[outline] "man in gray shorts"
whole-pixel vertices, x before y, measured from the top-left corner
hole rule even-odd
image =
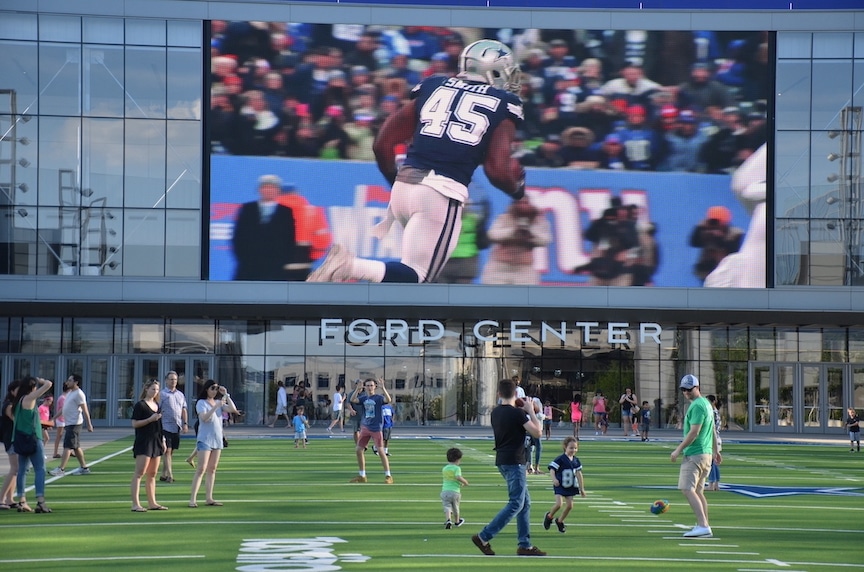
[[[83,450],[80,446],[80,436],[82,425],[86,422],[88,432],[94,432],[84,392],[80,388],[82,381],[81,375],[71,374],[65,383],[71,388],[63,404],[63,414],[66,424],[64,439],[64,452],[59,466],[50,472],[52,476],[61,476],[65,474],[65,468],[71,454],[74,453],[80,467],[72,474],[85,475],[91,472],[85,461]]]

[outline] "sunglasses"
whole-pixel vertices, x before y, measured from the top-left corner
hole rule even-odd
[[[214,385],[207,389],[210,390],[218,390],[220,386]]]

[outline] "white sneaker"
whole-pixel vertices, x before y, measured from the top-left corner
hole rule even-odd
[[[352,254],[339,244],[334,244],[331,248],[327,256],[318,269],[311,273],[306,280],[308,282],[343,282],[351,278],[349,274],[352,258]]]
[[[688,538],[709,538],[713,536],[713,533],[710,527],[703,527],[698,525],[689,531],[683,534],[683,537]]]
[[[61,476],[65,475],[65,471],[62,468],[58,467],[50,471],[50,475],[55,476]]]

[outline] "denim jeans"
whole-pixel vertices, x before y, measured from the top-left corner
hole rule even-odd
[[[26,474],[28,465],[32,463],[34,469],[35,479],[35,493],[37,497],[44,497],[46,475],[43,443],[41,439],[36,439],[37,449],[32,455],[27,456],[19,455],[19,464],[16,487],[16,492],[19,497],[24,495],[26,482]]]
[[[540,461],[542,450],[542,443],[541,438],[537,438],[531,437],[531,445],[533,448],[533,465],[539,468]]]
[[[502,465],[497,468],[507,483],[509,502],[478,535],[486,543],[494,537],[515,517],[517,526],[518,547],[528,548],[532,546],[530,538],[530,498],[527,487],[526,465]]]

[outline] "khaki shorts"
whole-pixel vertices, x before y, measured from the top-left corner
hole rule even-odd
[[[678,486],[678,490],[699,490],[703,487],[711,467],[711,454],[702,454],[698,455],[684,456],[680,468]]]

